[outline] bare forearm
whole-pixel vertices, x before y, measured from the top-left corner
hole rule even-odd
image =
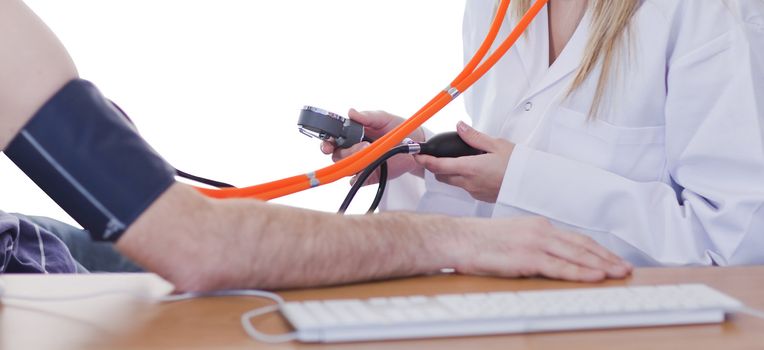
[[[230,200],[222,201],[206,199],[186,186],[178,184],[166,192],[133,226],[118,243],[118,248],[150,269],[163,275],[183,289],[212,289],[242,287],[271,288],[288,288],[334,284],[396,276],[406,276],[436,271],[443,267],[452,266],[453,260],[447,253],[449,240],[442,236],[448,226],[452,233],[457,220],[407,214],[388,214],[359,217],[342,217],[337,215],[267,204],[252,200]]]
[[[253,255],[255,275],[252,279],[262,286],[271,288],[296,287],[354,282],[361,280],[406,276],[432,272],[450,265],[451,258],[445,254],[447,240],[439,236],[446,231],[442,222],[438,223],[430,217],[401,214],[387,214],[358,217],[347,217],[283,207],[272,206],[268,208],[271,219],[265,227],[258,229],[255,222],[247,222],[249,232],[263,240],[259,245],[261,254]],[[266,248],[272,244],[278,249],[272,250]]]

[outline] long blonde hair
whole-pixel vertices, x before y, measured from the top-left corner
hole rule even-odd
[[[631,20],[639,7],[640,0],[589,0],[590,11],[592,11],[592,18],[590,30],[590,34],[584,56],[568,93],[569,94],[581,86],[587,78],[595,69],[598,63],[602,61],[602,68],[592,105],[590,110],[590,114],[596,113],[601,103],[612,69],[621,57],[617,53],[622,46],[628,31]],[[530,7],[533,0],[513,0],[514,13],[519,19]]]

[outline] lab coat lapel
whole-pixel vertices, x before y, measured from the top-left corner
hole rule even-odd
[[[548,17],[545,10],[543,20],[539,21],[538,26],[533,28],[538,31],[533,43],[536,47],[532,50],[522,49],[519,50],[527,50],[527,55],[520,55],[523,59],[524,65],[534,59],[532,66],[536,66],[531,70],[546,72],[534,76],[539,79],[532,79],[531,88],[525,96],[518,103],[518,107],[535,96],[574,72],[580,65],[588,41],[591,19],[590,11],[587,11],[573,35],[555,62],[549,68],[549,42]]]
[[[548,32],[548,14],[547,5],[542,9],[531,23],[523,36],[519,38],[515,44],[520,62],[529,86],[533,89],[534,85],[545,73],[549,65]]]

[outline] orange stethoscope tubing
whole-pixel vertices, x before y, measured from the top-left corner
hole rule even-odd
[[[447,89],[440,92],[431,100],[411,117],[364,149],[329,166],[307,174],[303,174],[259,185],[241,188],[227,188],[219,189],[197,188],[204,195],[214,198],[254,198],[265,200],[277,198],[338,180],[358,173],[390,149],[398,144],[449,103],[459,94],[469,88],[496,64],[514,44],[549,0],[537,0],[524,15],[510,34],[494,52],[480,65],[496,38],[509,8],[510,0],[501,0],[497,12],[486,37],[474,56]]]

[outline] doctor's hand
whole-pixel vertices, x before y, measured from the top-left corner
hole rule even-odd
[[[365,136],[374,140],[378,139],[402,123],[405,119],[383,111],[369,111],[359,112],[354,109],[350,109],[348,115],[350,119],[362,124],[365,130]],[[394,179],[406,173],[411,172],[418,176],[422,177],[424,172],[423,168],[414,160],[413,156],[406,154],[401,154],[393,157],[387,161],[388,165],[388,174],[389,179]],[[334,143],[326,141],[321,144],[321,151],[325,154],[332,154],[333,161],[336,162],[349,156],[369,146],[369,143],[365,141],[355,145],[348,149],[336,148]],[[422,128],[418,128],[408,137],[417,142],[423,142],[426,137]],[[368,179],[364,185],[373,184],[379,182],[379,170],[376,170]]]
[[[552,225],[548,220],[540,217],[521,217],[509,219],[492,219],[483,222],[477,221],[472,223],[472,228],[450,243],[454,245],[450,250],[456,255],[456,272],[473,275],[488,275],[504,277],[527,277],[538,276],[575,281],[590,282],[600,281],[606,278],[623,278],[629,275],[634,267],[586,236],[561,230]]]
[[[492,203],[496,202],[510,157],[514,148],[514,144],[504,139],[493,138],[478,131],[463,122],[458,122],[457,131],[460,137],[469,145],[477,149],[487,152],[486,154],[453,158],[438,158],[426,155],[416,155],[415,160],[424,168],[433,173],[438,181],[464,189],[474,198],[481,201]]]

